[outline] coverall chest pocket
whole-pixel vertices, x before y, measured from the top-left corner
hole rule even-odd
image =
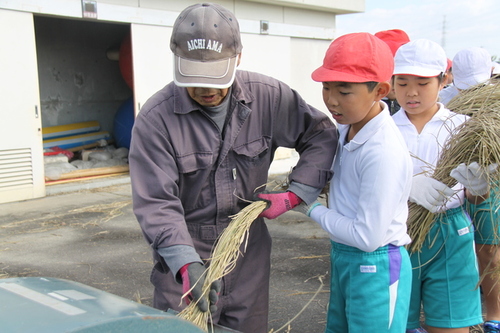
[[[269,152],[269,138],[265,137],[260,138],[249,142],[235,147],[233,149],[237,156],[236,157],[243,168],[244,166],[253,167],[262,165],[265,161],[270,159]]]
[[[178,181],[181,201],[185,210],[188,211],[207,206],[215,195],[213,195],[213,177],[211,177],[213,161],[213,152],[197,152],[190,154],[181,156],[177,156],[179,175],[179,183]]]

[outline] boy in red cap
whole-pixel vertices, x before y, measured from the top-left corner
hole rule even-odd
[[[453,63],[451,59],[447,58],[447,68],[446,70],[447,78],[445,86],[445,88],[452,84],[453,82]]]
[[[410,40],[408,35],[403,30],[399,29],[393,29],[389,30],[386,30],[375,33],[375,36],[379,38],[385,42],[389,47],[394,57],[399,47],[409,42]],[[391,115],[397,112],[401,108],[397,101],[394,90],[392,88],[388,95],[382,99],[388,106]],[[391,84],[393,87],[393,82],[391,78]]]
[[[411,160],[403,138],[394,123],[385,104],[381,100],[391,89],[390,81],[393,69],[393,56],[390,49],[383,41],[368,33],[355,33],[342,36],[335,40],[328,49],[322,66],[312,73],[313,80],[323,83],[323,100],[339,127],[339,143],[333,169],[334,175],[330,185],[328,208],[316,202],[310,205],[302,203],[294,209],[309,216],[328,232],[331,239],[331,292],[327,318],[327,333],[364,332],[404,332],[408,315],[411,280],[411,265],[405,245],[410,243],[406,225],[408,214],[407,202],[411,186]]]
[[[379,38],[385,42],[390,48],[394,57],[399,47],[409,42],[410,39],[406,32],[400,29],[392,29],[390,30],[386,30],[375,33],[375,36]]]

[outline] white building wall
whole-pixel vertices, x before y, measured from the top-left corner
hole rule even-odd
[[[311,81],[311,72],[321,65],[325,51],[335,36],[335,15],[345,13],[360,12],[364,10],[364,0],[334,0],[330,1],[318,0],[223,0],[213,1],[222,5],[234,12],[239,21],[244,45],[241,69],[250,70],[273,76],[283,81],[299,92],[310,104],[321,110],[325,110],[321,96],[321,84]],[[142,105],[148,97],[172,80],[172,56],[168,46],[173,23],[179,12],[189,5],[200,1],[172,0],[104,0],[90,1],[97,7],[97,18],[83,18],[82,4],[85,0],[0,0],[0,9],[12,14],[22,12],[33,16],[41,15],[64,19],[73,19],[104,23],[129,24],[133,35],[134,71],[135,81],[134,85],[135,107]],[[10,133],[17,133],[21,136],[31,135],[21,126],[13,124]],[[0,142],[14,139],[0,132]],[[268,31],[261,32],[262,21],[267,23]],[[44,193],[43,189],[34,189],[38,196]],[[0,72],[0,77],[9,77],[8,73]],[[0,52],[0,63],[5,61],[4,56]],[[32,149],[41,152],[41,141],[39,149]],[[2,27],[6,32],[10,27]],[[38,163],[34,168],[41,168]],[[37,73],[31,77],[39,77]]]
[[[252,70],[277,77],[299,91],[309,103],[323,110],[318,85],[310,79],[311,72],[322,63],[323,56],[330,42],[335,36],[335,14],[360,12],[364,10],[364,0],[334,0],[330,1],[318,0],[251,0],[247,1],[231,0],[216,0],[212,2],[218,3],[233,11],[239,20],[244,43],[243,60],[240,68]],[[96,0],[97,20],[110,22],[133,23],[171,27],[179,12],[189,5],[199,2],[195,0]],[[82,0],[22,0],[16,1],[0,0],[0,8],[17,10],[75,18],[82,17]],[[260,34],[260,24],[262,20],[270,22],[267,36]],[[163,66],[163,64],[148,63],[149,66]]]

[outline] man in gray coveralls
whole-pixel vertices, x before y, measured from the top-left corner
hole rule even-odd
[[[293,208],[301,202],[312,203],[331,177],[331,167],[337,144],[337,129],[325,114],[308,105],[297,92],[278,80],[256,73],[237,70],[242,48],[238,22],[232,13],[218,4],[196,4],[185,9],[175,21],[170,45],[175,57],[175,80],[152,96],[141,109],[134,125],[129,159],[134,211],[147,241],[151,246],[155,263],[151,278],[154,288],[154,306],[159,309],[182,310],[181,297],[203,273],[215,240],[230,222],[230,218],[255,198],[254,190],[267,182],[268,171],[277,147],[295,148],[301,158],[289,176],[290,186],[286,192],[258,194],[259,198],[268,202],[268,207],[252,225],[245,255],[240,257],[234,270],[214,285],[210,298],[197,303],[202,311],[211,310],[214,323],[244,332],[267,332],[271,241],[264,218],[272,219]],[[191,297],[197,300],[201,291],[202,280],[191,292]]]

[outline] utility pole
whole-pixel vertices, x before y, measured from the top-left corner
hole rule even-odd
[[[443,16],[442,34],[441,45],[444,50],[446,46],[446,15]]]

